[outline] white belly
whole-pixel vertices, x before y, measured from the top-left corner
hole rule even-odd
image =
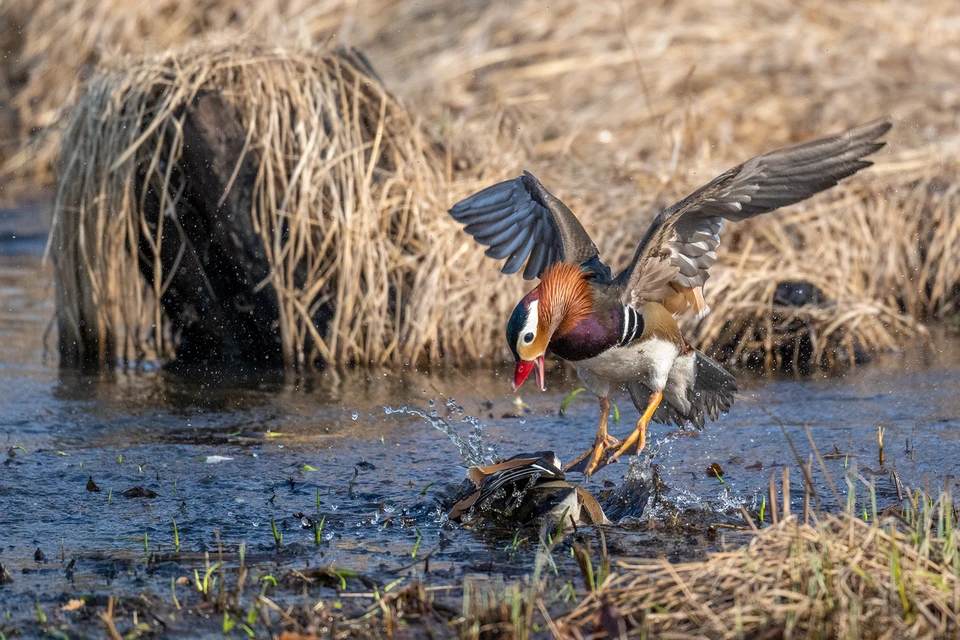
[[[631,381],[641,381],[652,390],[663,390],[666,384],[672,367],[679,353],[679,348],[675,343],[655,338],[621,347],[614,347],[593,358],[577,362],[578,373],[588,388],[599,396],[609,396],[612,386],[618,386]]]

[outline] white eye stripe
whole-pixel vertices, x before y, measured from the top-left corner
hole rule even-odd
[[[538,320],[538,301],[534,300],[530,304],[528,308],[527,320],[520,334],[519,342],[524,345],[530,343],[524,340],[524,336],[531,334],[536,335]]]

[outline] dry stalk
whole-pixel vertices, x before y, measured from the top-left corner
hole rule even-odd
[[[547,11],[535,0],[443,13],[448,29],[423,28],[401,2],[182,2],[144,3],[92,0],[35,0],[0,4],[0,16],[24,27],[20,67],[0,73],[27,78],[12,89],[26,130],[52,126],[51,146],[25,148],[21,165],[55,151],[69,94],[114,122],[106,126],[89,117],[89,146],[76,146],[80,115],[71,116],[63,158],[96,150],[95,160],[114,153],[108,167],[136,142],[128,132],[157,123],[151,134],[175,140],[177,122],[126,98],[167,60],[187,63],[174,77],[169,94],[189,93],[203,78],[231,91],[249,115],[253,150],[272,149],[264,167],[263,201],[268,209],[292,203],[297,241],[271,236],[277,282],[289,283],[297,259],[343,251],[343,262],[330,270],[315,266],[303,292],[282,288],[286,350],[343,361],[400,365],[418,360],[461,362],[508,358],[499,331],[525,284],[499,275],[495,266],[444,218],[446,207],[476,189],[529,167],[584,220],[612,264],[624,264],[654,213],[750,155],[892,112],[897,125],[876,166],[811,201],[763,219],[727,227],[718,263],[705,295],[714,311],[702,321],[685,320],[691,339],[726,362],[769,368],[838,367],[855,363],[860,354],[896,350],[924,331],[918,321],[956,313],[960,263],[952,254],[960,235],[960,190],[955,181],[960,140],[952,91],[960,41],[949,3],[857,0],[817,8],[774,0],[715,0],[709,3],[580,3],[564,0]],[[321,219],[351,224],[350,231],[302,215],[318,180],[335,170],[315,161],[323,142],[308,126],[294,135],[273,99],[285,72],[258,94],[243,85],[264,71],[244,69],[239,61],[257,59],[241,46],[234,67],[173,52],[136,65],[109,90],[98,77],[81,87],[81,66],[96,63],[106,50],[132,54],[181,46],[209,30],[235,43],[241,30],[287,45],[339,31],[392,72],[393,83],[448,148],[426,162],[384,177],[365,156],[432,156],[424,135],[391,135],[391,106],[382,121],[373,107],[374,136],[323,159],[347,170],[326,189],[343,203],[339,215]],[[167,351],[167,337],[145,340],[163,320],[151,301],[162,282],[141,282],[111,236],[140,234],[138,223],[122,213],[91,226],[77,260],[88,265],[90,283],[62,295],[64,309],[105,305],[109,323],[85,326],[108,352],[146,356]],[[824,301],[797,308],[774,305],[778,282],[807,281],[823,291]],[[110,177],[84,179],[92,198],[117,202],[132,177],[127,156]],[[143,139],[134,154],[164,184],[158,147]],[[330,336],[305,319],[326,303],[340,306]],[[390,250],[373,259],[357,243],[377,242],[383,233]],[[360,292],[339,289],[340,275],[372,283]],[[383,302],[404,278],[413,279],[391,305]],[[353,214],[392,211],[389,224]],[[289,65],[303,59],[306,50],[293,48]],[[303,103],[294,87],[291,105]],[[109,262],[112,276],[98,272]],[[421,15],[433,15],[429,0]]]

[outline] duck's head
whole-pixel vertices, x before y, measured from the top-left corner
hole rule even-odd
[[[541,313],[540,298],[540,287],[538,286],[524,297],[515,308],[507,325],[506,338],[515,358],[516,366],[512,387],[514,391],[522,385],[532,370],[536,371],[537,386],[545,391],[544,376],[544,357],[552,333],[545,314]]]
[[[526,379],[532,370],[536,371],[537,385],[544,391],[544,356],[554,335],[563,335],[592,312],[593,298],[582,269],[577,265],[558,263],[548,267],[541,276],[541,282],[521,300],[514,310],[507,325],[506,338],[516,360],[516,367],[513,382],[514,392]]]

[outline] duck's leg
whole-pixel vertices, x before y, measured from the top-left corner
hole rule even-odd
[[[645,448],[646,430],[649,422],[660,403],[662,399],[662,391],[657,391],[650,394],[646,409],[640,418],[634,430],[610,456],[609,462],[613,462],[617,460],[620,455],[637,455]]]
[[[611,407],[610,397],[599,397],[600,409],[600,422],[593,446],[575,460],[564,467],[564,471],[581,472],[588,476],[599,468],[611,449],[619,444],[618,440],[607,433],[607,424]]]

